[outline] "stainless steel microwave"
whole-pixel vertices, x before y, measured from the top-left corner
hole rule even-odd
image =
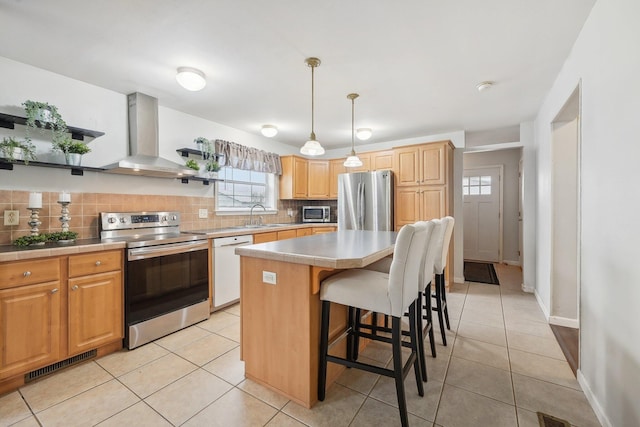
[[[302,206],[302,223],[326,223],[330,222],[330,206]]]

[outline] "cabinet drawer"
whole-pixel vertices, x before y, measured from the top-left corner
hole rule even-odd
[[[5,263],[0,265],[0,289],[31,284],[60,280],[60,263],[58,259],[40,259]]]
[[[69,277],[75,277],[98,273],[106,272],[110,271],[121,270],[122,262],[122,251],[116,250],[112,251],[108,251],[87,253],[88,254],[74,255],[69,257]]]

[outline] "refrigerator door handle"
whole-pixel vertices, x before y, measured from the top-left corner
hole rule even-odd
[[[359,183],[359,201],[358,199],[359,207],[359,222],[358,229],[360,230],[364,230],[365,218],[365,187],[364,183]]]

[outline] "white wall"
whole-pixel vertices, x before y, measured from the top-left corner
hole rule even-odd
[[[549,307],[551,189],[550,184],[551,164],[551,123],[580,81],[582,85],[581,116],[581,170],[582,174],[581,213],[580,363],[579,380],[603,424],[609,426],[640,426],[640,407],[637,403],[640,390],[640,274],[637,243],[640,239],[637,215],[640,205],[638,193],[640,146],[638,139],[640,132],[640,56],[638,52],[640,4],[637,0],[598,0],[535,120],[535,135],[538,147],[537,272],[536,293],[543,306]]]
[[[89,142],[92,152],[83,156],[83,166],[100,167],[119,160],[128,154],[127,98],[125,94],[121,94],[8,59],[0,57],[0,90],[1,98],[0,111],[4,113],[25,116],[21,103],[28,99],[47,102],[57,106],[68,125],[105,132],[104,136],[99,137]],[[0,171],[0,189],[55,191],[64,189],[76,192],[189,195],[198,196],[213,195],[213,186],[204,186],[198,182],[182,184],[177,180],[88,172],[83,176],[71,176],[70,170],[22,166],[16,165],[14,171]],[[183,163],[184,161],[175,150],[184,147],[196,148],[192,140],[198,136],[223,139],[281,154],[289,154],[295,151],[292,147],[267,138],[242,131],[163,107],[159,107],[159,125],[160,155],[171,160]],[[34,134],[38,159],[44,161],[52,160],[50,139]],[[0,128],[0,138],[5,136],[24,137],[24,126],[16,126],[15,130]]]
[[[473,168],[485,166],[503,165],[503,199],[502,203],[503,207],[503,250],[502,257],[503,261],[515,265],[519,265],[519,257],[518,253],[519,247],[518,212],[519,202],[518,173],[519,161],[521,157],[521,148],[510,149],[487,152],[470,152],[464,153],[464,168]]]

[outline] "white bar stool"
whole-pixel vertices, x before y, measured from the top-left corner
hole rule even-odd
[[[327,363],[331,362],[394,378],[402,427],[408,426],[408,419],[404,385],[404,379],[413,365],[419,395],[424,396],[421,367],[418,356],[418,344],[421,334],[417,329],[416,316],[419,312],[416,303],[418,296],[418,281],[423,262],[427,241],[433,230],[433,223],[406,225],[400,230],[397,238],[389,274],[363,269],[354,269],[341,272],[326,279],[321,283],[320,296],[322,303],[322,314],[320,338],[320,352],[318,386],[318,398],[321,402],[325,398]],[[392,316],[391,338],[376,337],[376,339],[392,343],[393,369],[388,369],[356,361],[353,355],[354,336],[370,336],[354,328],[352,317],[347,332],[348,341],[347,358],[329,355],[329,326],[331,302]],[[402,363],[402,340],[401,319],[408,309],[411,344],[411,352],[405,364]]]
[[[446,216],[441,219],[444,229],[438,246],[440,250],[436,255],[434,263],[435,283],[435,291],[432,295],[435,301],[435,306],[432,310],[437,312],[443,344],[445,346],[447,345],[444,324],[446,321],[446,326],[450,331],[450,325],[446,297],[446,293],[444,271],[446,267],[449,245],[455,222],[454,218],[450,216]]]

